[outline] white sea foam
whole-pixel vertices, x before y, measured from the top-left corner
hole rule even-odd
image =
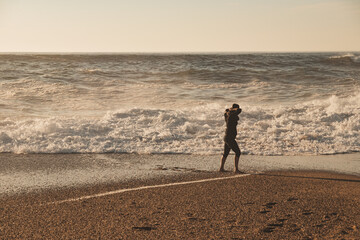
[[[181,108],[172,110],[132,108],[109,112],[101,118],[67,117],[56,117],[22,120],[14,120],[8,118],[0,122],[0,152],[29,153],[99,153],[116,152],[139,153],[179,153],[212,154],[221,152],[223,145],[223,137],[225,125],[222,114],[225,107],[218,104],[210,104],[193,107]],[[240,116],[238,141],[244,154],[265,155],[290,155],[346,153],[360,151],[360,94],[346,98],[340,98],[333,96],[327,99],[303,103],[292,106],[257,106],[246,105],[242,106],[243,112]]]
[[[330,55],[329,59],[339,60],[344,59],[349,59],[355,62],[360,62],[360,56],[352,53],[345,53],[347,54],[343,54],[331,56]]]

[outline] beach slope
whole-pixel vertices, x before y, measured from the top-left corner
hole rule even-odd
[[[133,182],[128,186],[121,184],[103,185],[75,188],[63,188],[1,197],[0,220],[0,239],[174,239],[333,239],[360,239],[360,177],[326,172],[302,171],[279,171],[241,177],[171,186],[162,186],[67,202],[56,202],[68,199],[125,188],[145,186],[164,185],[172,182],[171,178],[164,180],[150,180]],[[208,178],[233,176],[232,172],[210,176],[201,175]],[[183,179],[172,179],[177,182],[197,180],[192,177],[183,176]]]

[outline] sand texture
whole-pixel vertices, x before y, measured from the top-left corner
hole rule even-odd
[[[187,181],[197,178],[232,176],[231,172],[221,173],[203,174],[179,177],[175,179],[162,179],[104,185],[68,189],[64,188],[0,197],[0,239],[7,239],[360,239],[360,177],[326,172],[282,171],[215,181],[139,190],[79,201],[51,204],[45,203],[123,188],[167,183],[173,181]]]

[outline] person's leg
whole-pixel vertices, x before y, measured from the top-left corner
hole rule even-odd
[[[240,156],[235,156],[235,161],[234,172],[236,173],[240,173],[239,169],[238,168],[239,160]]]
[[[236,173],[240,173],[239,169],[238,169],[240,154],[241,156],[241,152],[237,143],[234,138],[234,140],[230,142],[229,141],[229,145],[234,152],[235,152],[234,167],[234,172]]]
[[[218,171],[223,172],[225,171],[224,166],[228,155],[230,151],[230,148],[225,142],[224,147],[224,151],[223,155],[221,159],[221,163],[220,170]]]

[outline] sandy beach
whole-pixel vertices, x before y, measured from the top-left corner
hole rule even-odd
[[[0,239],[360,239],[360,177],[321,171],[273,171],[233,178],[234,174],[230,172],[222,173],[195,173],[144,180],[76,187],[50,189],[2,196],[0,212]],[[230,178],[171,186],[161,186],[68,202],[55,202],[64,200],[122,189],[126,189],[185,181],[189,182],[201,179],[211,179],[228,177]]]
[[[291,48],[284,52],[227,49],[224,53],[220,48],[214,52],[207,52],[202,41],[201,48],[195,47],[193,51],[159,52],[151,45],[146,52],[123,52],[110,48],[104,52],[95,52],[96,46],[91,47],[91,52],[82,51],[79,47],[46,52],[35,49],[29,52],[11,48],[0,56],[0,239],[227,239],[359,239],[360,159],[360,54],[356,51],[346,51],[314,49],[304,52]],[[200,19],[201,35],[206,28],[205,23],[214,23],[215,12],[236,13],[235,19],[229,15],[209,27],[214,30],[223,19],[243,24],[244,20],[234,21],[240,11],[223,11],[224,3],[217,8],[213,5],[214,13],[202,17],[192,10],[195,17],[181,17],[181,22],[172,26],[183,26],[184,21]],[[26,7],[15,4],[9,13],[22,12],[9,18],[10,22],[17,19],[15,26],[23,25],[20,16],[43,16],[49,12],[53,18],[63,8],[44,6],[26,14],[23,10],[38,5],[30,4]],[[229,135],[233,150],[239,155],[234,139],[241,150],[239,169],[247,174],[234,175],[234,153],[232,150],[224,167],[228,172],[220,173],[220,160],[224,151],[224,135]],[[100,16],[94,11],[89,22],[74,14],[74,19],[82,19],[86,26],[76,25],[76,34],[61,34],[61,40],[70,43],[74,42],[74,36],[86,35],[86,28],[101,25],[93,16]],[[147,8],[131,8],[124,14],[114,14],[126,18],[114,23],[132,23],[125,16],[142,16],[145,14],[129,14],[138,9],[168,18],[169,14],[155,14]],[[51,24],[51,18],[44,20],[49,25],[41,38],[49,42],[49,29],[59,32]],[[232,106],[243,109],[239,114],[224,115],[224,111]],[[226,27],[208,39],[228,38],[222,30],[235,29]],[[102,29],[110,34],[98,34],[95,38],[112,35],[113,29],[108,23]],[[145,29],[152,36],[160,36],[171,44],[162,27],[158,35]],[[173,20],[187,8],[175,7]],[[289,16],[299,6],[293,6],[280,15]],[[142,37],[133,43],[155,42]],[[114,31],[121,33],[123,41],[129,34],[123,31]],[[258,15],[250,14],[257,21],[244,21],[260,23]],[[162,20],[153,25],[159,26],[167,22]],[[196,9],[192,1],[188,9]],[[321,6],[319,13],[328,12]],[[344,8],[330,4],[337,10]],[[104,19],[113,19],[110,13]],[[37,37],[33,30],[29,36]],[[40,8],[41,14],[33,14]],[[262,46],[261,42],[253,41],[257,45]],[[103,6],[94,9],[103,10]]]
[[[116,239],[137,240],[248,239],[260,240],[347,239],[360,240],[360,0],[272,1],[52,1],[38,0],[18,1],[0,0],[0,194],[0,240]]]

